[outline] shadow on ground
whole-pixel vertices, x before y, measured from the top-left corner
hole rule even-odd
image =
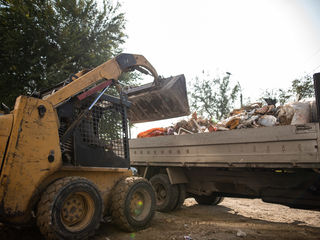
[[[144,230],[136,233],[125,233],[118,229],[110,223],[102,223],[96,234],[92,239],[97,240],[126,240],[139,239],[150,240],[154,239],[158,240],[165,239],[184,239],[184,236],[189,236],[194,240],[238,239],[239,230],[245,234],[245,239],[261,239],[265,240],[284,239],[319,239],[320,233],[320,228],[301,225],[302,221],[290,223],[283,223],[273,222],[245,217],[237,214],[236,210],[223,206],[204,206],[194,205],[188,207],[184,205],[182,209],[168,213],[163,213],[157,212],[154,219],[151,224],[150,228]],[[43,239],[40,234],[37,228],[15,228],[4,225],[0,225],[0,239],[21,240],[38,240]]]

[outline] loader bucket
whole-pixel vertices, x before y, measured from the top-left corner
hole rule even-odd
[[[132,88],[126,91],[128,98],[131,103],[131,105],[128,111],[128,117],[131,123],[139,123],[159,120],[183,116],[190,114],[186,88],[186,81],[184,75],[178,75],[178,76],[166,78],[158,79],[159,83],[156,85],[155,83],[151,83]]]

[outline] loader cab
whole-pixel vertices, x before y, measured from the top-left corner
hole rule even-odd
[[[60,122],[59,132],[63,164],[66,165],[94,167],[130,168],[128,134],[127,109],[130,105],[125,95],[119,97],[103,94],[90,110],[86,112],[79,121],[79,116],[90,106],[95,99],[96,95],[91,96],[81,101],[76,98],[72,99],[58,108],[57,110]],[[77,125],[73,131],[69,138],[62,140],[64,134],[74,121],[78,121]]]

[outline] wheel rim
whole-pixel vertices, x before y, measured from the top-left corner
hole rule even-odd
[[[61,221],[64,226],[70,231],[74,232],[76,231],[80,231],[85,228],[91,223],[94,213],[95,209],[93,200],[88,193],[84,192],[77,192],[69,195],[65,200],[62,205],[61,212]]]
[[[167,191],[166,189],[162,184],[158,183],[154,185],[155,190],[156,194],[156,200],[157,198],[156,204],[158,205],[162,205],[165,201],[167,197]]]
[[[130,213],[131,217],[137,221],[141,221],[145,219],[148,215],[151,207],[151,198],[149,194],[146,190],[142,189],[137,189],[132,195],[132,197],[130,203]]]

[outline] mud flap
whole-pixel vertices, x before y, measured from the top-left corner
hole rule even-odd
[[[160,79],[158,84],[151,83],[136,87],[130,89],[126,91],[129,100],[132,104],[128,112],[128,117],[131,123],[139,123],[159,120],[166,119],[188,115],[190,114],[190,112],[187,95],[186,85],[186,81],[184,75],[179,75],[177,76]]]

